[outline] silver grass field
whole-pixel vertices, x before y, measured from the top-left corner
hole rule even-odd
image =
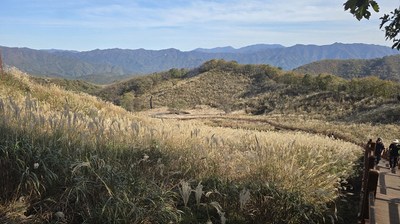
[[[336,205],[337,199],[346,200],[345,190],[350,186],[347,180],[359,171],[355,168],[362,153],[362,148],[355,144],[321,135],[297,131],[263,131],[210,127],[199,121],[180,121],[152,118],[143,114],[128,112],[121,108],[86,94],[67,91],[53,85],[44,86],[31,83],[28,76],[14,69],[8,69],[9,79],[22,83],[27,91],[15,91],[12,86],[2,85],[0,91],[0,165],[3,190],[0,196],[0,204],[5,213],[0,215],[28,222],[73,223],[317,223],[343,223],[342,218],[337,215]],[[365,141],[376,136],[390,126],[374,127],[368,124],[355,126],[314,121],[309,123],[304,119],[268,117],[264,118],[291,125],[316,128],[329,127],[351,139]],[[26,215],[18,215],[16,202]],[[383,138],[396,138],[386,132]]]

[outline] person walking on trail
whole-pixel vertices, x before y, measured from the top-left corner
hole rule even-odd
[[[399,153],[398,150],[399,150],[398,146],[400,142],[396,139],[395,138],[389,147],[390,153],[390,157],[389,161],[390,169],[393,173],[397,165]]]
[[[385,148],[383,142],[382,143],[382,138],[379,137],[376,142],[375,152],[376,162],[376,167],[381,159],[382,154]]]

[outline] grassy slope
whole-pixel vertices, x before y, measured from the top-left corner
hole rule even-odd
[[[16,204],[10,202],[30,194],[25,208],[39,220],[51,220],[57,211],[64,211],[68,220],[85,220],[89,222],[105,222],[118,220],[152,222],[165,219],[187,223],[210,219],[219,224],[223,216],[215,202],[219,203],[231,223],[280,221],[286,223],[307,219],[304,215],[317,221],[331,212],[315,205],[322,202],[329,207],[333,197],[338,200],[341,184],[336,177],[347,179],[358,170],[351,167],[356,161],[359,148],[341,141],[333,141],[321,135],[313,135],[300,132],[277,132],[265,131],[265,125],[238,123],[233,130],[206,126],[198,122],[179,122],[153,119],[137,114],[130,113],[120,108],[87,95],[63,90],[53,85],[40,85],[29,80],[29,76],[21,75],[14,77],[7,75],[6,82],[1,83],[0,98],[8,105],[0,108],[7,108],[9,118],[2,116],[2,151],[21,147],[33,156],[12,154],[18,149],[8,153],[26,158],[22,164],[9,158],[3,164],[14,167],[20,174],[2,173],[4,179],[8,181],[7,189],[15,189],[19,184],[18,180],[23,180],[24,189],[19,192],[7,191],[11,198],[2,195],[2,204],[9,204],[7,212]],[[243,109],[251,113],[265,112],[265,116],[244,116],[242,121],[264,120],[271,125],[321,133],[330,133],[356,143],[380,136],[385,140],[397,138],[398,125],[384,124],[390,121],[398,122],[398,104],[394,100],[377,97],[362,97],[343,92],[301,90],[294,85],[278,83],[271,79],[279,70],[270,67],[267,74],[239,72],[231,69],[212,69],[181,79],[165,78],[165,74],[139,77],[99,89],[94,89],[115,99],[127,92],[137,93],[135,101],[147,106],[151,95],[157,108],[184,99],[190,107],[200,104],[207,104],[227,110]],[[186,207],[182,199],[184,180],[194,180],[189,186],[193,189],[202,185],[205,192],[211,192],[212,197],[202,199],[202,205],[197,205],[193,194]],[[37,155],[42,155],[39,160],[40,167],[46,163],[47,169],[30,172],[40,174],[39,181],[42,187],[36,188],[35,181],[21,178],[28,166],[32,170]],[[251,191],[251,199],[243,213],[239,201],[231,200],[245,194],[244,186]],[[23,109],[38,100],[43,110]],[[63,208],[55,204],[76,204],[78,199],[83,202],[79,206]],[[21,107],[21,114],[26,120],[12,120]],[[87,83],[72,82],[76,91]],[[34,119],[42,116],[44,124],[42,129]],[[49,200],[56,201],[51,210],[46,204]],[[10,95],[19,106],[15,107],[7,98]],[[335,201],[340,209],[348,206],[342,202]],[[293,202],[300,210],[284,206]],[[54,125],[53,120],[67,122],[62,125]],[[67,126],[75,130],[70,134],[63,128]],[[308,208],[317,209],[321,214],[314,213]],[[31,99],[24,99],[27,92],[31,94]],[[138,209],[132,213],[132,202]],[[56,173],[59,178],[53,178],[52,172]],[[150,83],[152,88],[143,88]],[[218,197],[215,188],[222,194]],[[97,195],[90,195],[94,192],[102,192]],[[148,197],[155,203],[149,204]],[[49,161],[63,161],[55,164]],[[230,119],[238,119],[233,114]],[[282,207],[275,205],[283,202]],[[142,197],[137,198],[138,191]],[[263,201],[267,197],[272,200]],[[10,144],[16,141],[20,144]]]
[[[251,79],[245,75],[226,72],[209,72],[203,73],[195,77],[178,82],[176,85],[170,85],[164,89],[153,91],[140,97],[144,100],[152,94],[155,106],[166,106],[171,104],[175,101],[184,100],[192,107],[196,105],[202,105],[206,104],[214,107],[218,107],[224,103],[235,106],[243,104],[242,97],[251,87]]]
[[[279,114],[296,115],[323,120],[369,123],[367,122],[389,124],[399,122],[400,116],[398,112],[399,106],[397,99],[374,96],[364,96],[349,92],[326,91],[314,90],[310,88],[301,88],[297,85],[292,85],[274,81],[285,73],[271,66],[266,66],[262,72],[251,72],[246,66],[221,60],[213,62],[222,64],[223,68],[203,69],[214,61],[208,62],[198,69],[191,71],[186,78],[171,78],[168,72],[149,74],[101,87],[78,81],[68,81],[56,79],[49,81],[61,86],[68,84],[67,89],[89,92],[99,96],[104,99],[121,105],[125,93],[132,93],[134,97],[128,98],[125,103],[134,104],[131,108],[145,110],[150,108],[150,97],[154,107],[170,106],[184,100],[188,108],[193,108],[197,105],[207,105],[218,108],[227,112],[238,110],[244,110],[248,113],[270,115]],[[393,57],[387,57],[383,60],[393,59]]]
[[[395,81],[400,81],[399,70],[400,72],[400,55],[393,55],[380,58],[365,60],[359,60],[355,59],[343,60],[331,59],[318,61],[307,64],[294,69],[293,71],[300,74],[307,74],[316,75],[322,73],[327,73],[331,74],[348,79],[355,78],[359,78],[367,76],[374,76],[378,77],[382,79],[387,79]]]
[[[105,85],[120,81],[129,79],[133,77],[138,76],[137,74],[125,75],[116,74],[112,73],[107,73],[103,74],[99,74],[87,75],[79,78],[79,80],[85,81],[86,82],[93,83],[99,85]]]
[[[206,222],[223,223],[223,217],[229,218],[230,223],[264,223],[268,222],[295,223],[304,222],[308,219],[320,222],[335,211],[324,208],[340,198],[338,191],[341,185],[340,179],[346,179],[353,173],[352,166],[360,152],[358,147],[341,141],[334,141],[323,136],[300,133],[268,132],[214,128],[205,126],[198,122],[186,122],[164,121],[134,114],[85,94],[78,94],[52,86],[43,86],[30,82],[27,75],[7,76],[7,81],[1,83],[0,96],[2,100],[0,123],[2,130],[0,154],[1,164],[16,172],[2,172],[3,190],[1,205],[5,206],[24,196],[25,209],[38,221],[57,221],[56,212],[63,212],[67,222],[80,222],[161,223],[167,220],[184,223]],[[201,203],[196,202],[194,194],[187,193],[189,201],[182,200],[188,187],[197,191]],[[231,77],[226,80],[242,80]],[[208,198],[201,194],[207,192]],[[250,198],[244,201],[248,193]],[[31,97],[25,98],[28,92]]]
[[[184,101],[186,106],[192,108],[198,105],[207,105],[218,108],[227,112],[238,110],[244,110],[248,113],[255,114],[297,114],[321,119],[388,123],[398,122],[400,116],[396,113],[397,105],[397,100],[373,96],[362,96],[350,92],[325,91],[315,90],[285,83],[276,78],[286,73],[271,66],[266,66],[260,70],[260,66],[242,65],[236,63],[221,61],[215,61],[217,67],[213,69],[202,69],[214,61],[209,61],[199,68],[192,71],[182,78],[173,78],[169,72],[154,73],[137,77],[101,87],[78,80],[72,81],[68,80],[35,78],[37,82],[42,83],[51,82],[71,90],[87,92],[98,96],[106,100],[133,110],[145,110],[150,108],[150,97],[154,107],[170,106]],[[397,56],[392,56],[381,59],[365,60],[361,63],[350,66],[352,70],[359,70],[357,66],[365,67],[364,63],[373,61],[376,66],[386,63],[396,61]],[[331,60],[329,61],[315,62],[323,64],[332,62],[334,65],[328,67],[337,68],[345,61]],[[124,97],[128,93],[132,93],[131,97]],[[394,71],[392,64],[389,68]]]
[[[54,84],[68,90],[79,92],[90,93],[102,87],[95,84],[94,84],[80,80],[61,79],[57,78],[45,78],[33,76],[32,75],[31,80],[34,82],[43,85],[47,85]]]
[[[346,92],[324,91],[316,91],[301,89],[294,85],[289,85],[276,82],[270,79],[260,82],[254,77],[236,73],[234,72],[213,70],[194,77],[182,80],[175,85],[169,82],[164,85],[138,96],[138,102],[142,103],[144,108],[149,108],[149,100],[151,96],[155,107],[165,106],[169,106],[178,101],[183,100],[187,102],[188,107],[194,107],[197,105],[209,105],[220,109],[229,112],[236,110],[246,110],[247,113],[272,115],[275,114],[295,114],[307,117],[333,121],[364,122],[389,123],[396,123],[400,121],[400,114],[396,112],[399,107],[397,99],[388,99],[381,97],[372,96],[364,97]]]

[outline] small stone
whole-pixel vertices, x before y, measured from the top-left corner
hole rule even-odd
[[[65,219],[65,216],[63,212],[59,211],[60,212],[56,212],[54,215],[59,219]]]

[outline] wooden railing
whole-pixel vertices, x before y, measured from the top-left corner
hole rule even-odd
[[[364,166],[362,184],[361,192],[360,197],[360,204],[358,216],[360,223],[363,224],[367,222],[371,224],[375,224],[375,201],[379,172],[375,168],[375,164],[376,158],[374,154],[375,150],[376,143],[371,140],[367,143],[365,147],[364,162]]]

